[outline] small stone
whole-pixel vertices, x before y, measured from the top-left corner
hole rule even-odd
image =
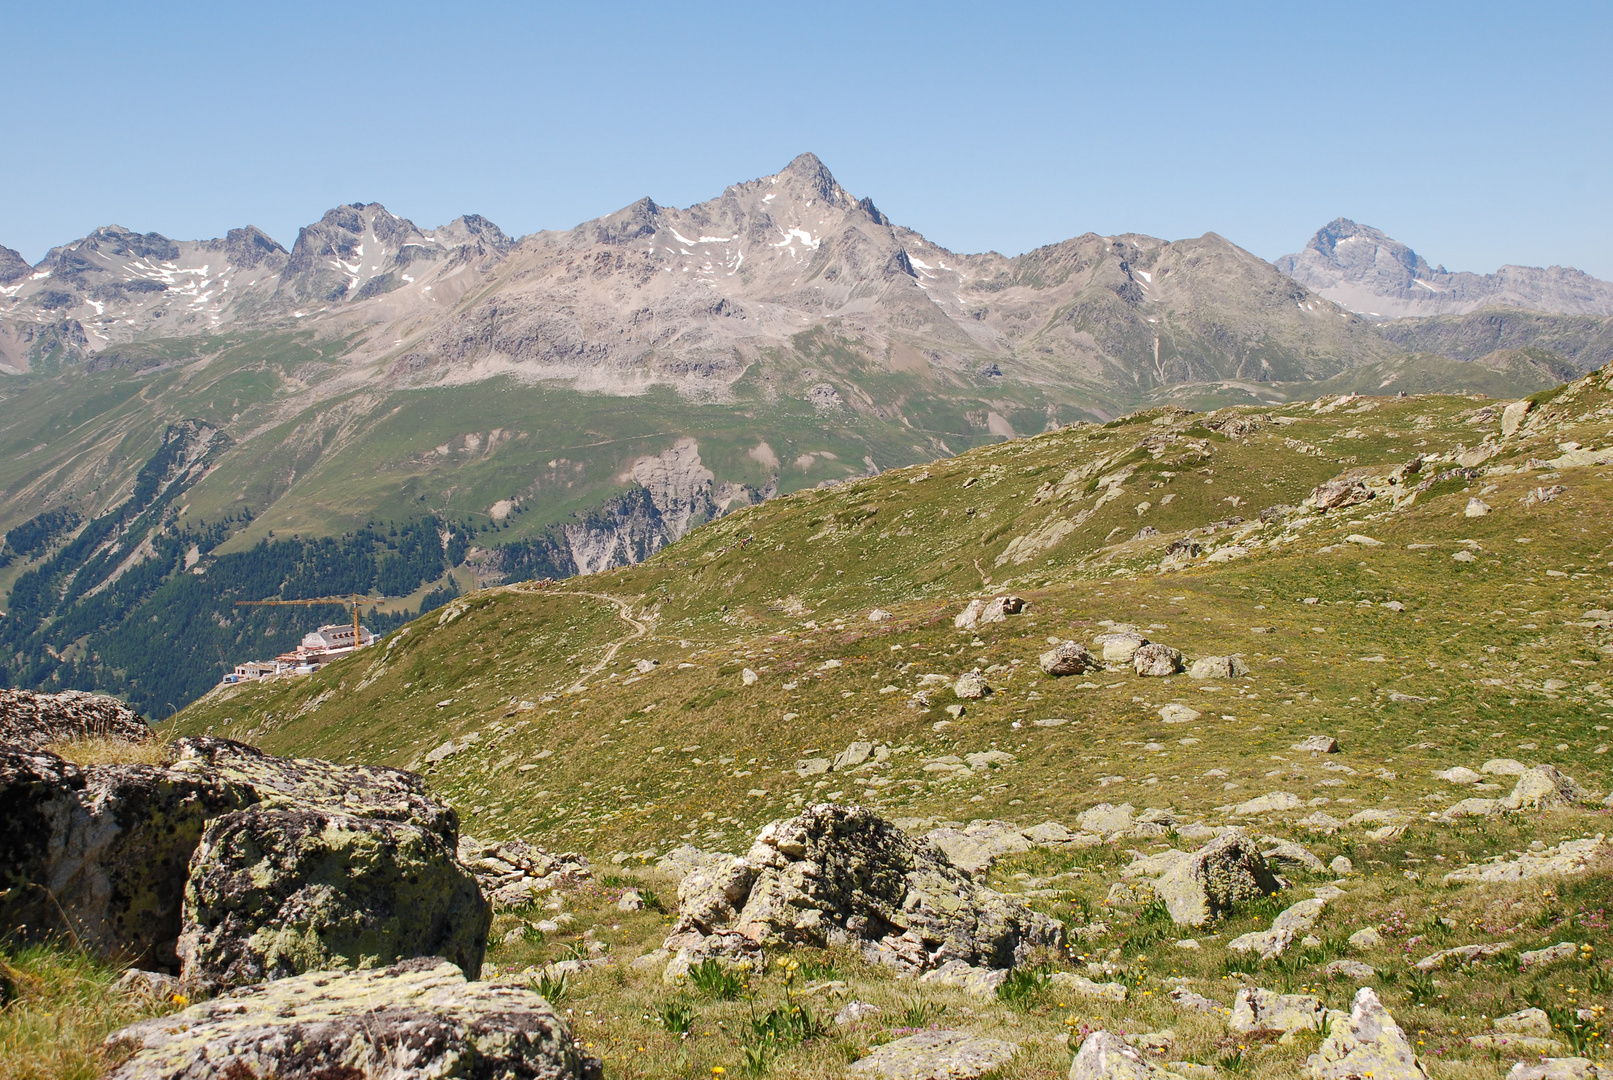
[[[1470,964],[1479,963],[1495,956],[1509,949],[1513,943],[1509,941],[1488,943],[1470,944],[1436,952],[1418,961],[1413,965],[1417,971],[1428,972],[1438,970],[1450,964]]]
[[[1181,1008],[1208,1013],[1219,1013],[1223,1011],[1223,1007],[1217,1002],[1182,986],[1177,986],[1170,989],[1167,995],[1174,1004]]]
[[[1458,766],[1441,771],[1437,771],[1433,775],[1437,778],[1453,784],[1464,785],[1478,783],[1482,778],[1482,774],[1467,768]]]
[[[742,669],[741,676],[742,684],[747,687],[753,685],[759,681],[759,677],[755,671],[747,667]]]
[[[1520,1061],[1508,1072],[1506,1080],[1596,1080],[1607,1075],[1607,1071],[1599,1068],[1588,1059],[1580,1057],[1549,1057],[1534,1061]]]
[[[1579,953],[1576,944],[1571,942],[1562,942],[1545,948],[1524,952],[1519,957],[1519,970],[1548,966],[1563,961],[1572,959]]]
[[[1249,816],[1297,809],[1303,807],[1304,803],[1299,797],[1291,793],[1278,791],[1266,794],[1236,805],[1231,812],[1238,816]]]
[[[988,696],[992,691],[985,678],[978,668],[960,676],[954,684],[953,691],[956,697],[965,700],[977,700]]]
[[[1477,562],[1477,556],[1470,550],[1464,549],[1453,554],[1452,557],[1455,561],[1466,563]]]
[[[854,1025],[867,1018],[880,1015],[882,1011],[879,1006],[857,1000],[853,1000],[845,1005],[836,1013],[835,1022],[838,1026],[849,1026]]]
[[[1361,980],[1375,978],[1377,973],[1374,968],[1369,965],[1359,961],[1348,959],[1340,959],[1328,963],[1321,969],[1324,975],[1331,977],[1338,976]]]
[[[1173,944],[1175,948],[1192,951],[1197,951],[1202,948],[1201,944],[1197,939],[1189,938],[1185,938],[1175,941]]]
[[[1353,863],[1347,856],[1339,855],[1334,858],[1328,865],[1330,870],[1334,873],[1341,876],[1347,876],[1353,872]]]
[[[1094,643],[1102,647],[1102,659],[1107,662],[1127,663],[1132,661],[1135,654],[1141,647],[1149,643],[1147,639],[1138,633],[1127,630],[1099,635],[1094,639]]]
[[[1099,983],[1080,975],[1068,972],[1054,972],[1050,978],[1050,985],[1065,994],[1103,998],[1121,1003],[1127,999],[1127,989],[1124,984],[1116,982]]]
[[[1527,414],[1533,406],[1533,402],[1527,399],[1523,399],[1509,404],[1502,410],[1501,425],[1502,437],[1509,437],[1515,434],[1522,424]]]
[[[1475,518],[1488,515],[1491,511],[1491,507],[1481,499],[1474,497],[1469,499],[1463,515],[1468,518]]]
[[[890,611],[878,608],[875,608],[869,612],[867,617],[869,622],[881,622],[891,619],[893,616]]]
[[[1547,764],[1530,769],[1520,776],[1513,791],[1501,803],[1505,809],[1515,811],[1522,809],[1543,810],[1571,806],[1586,800],[1586,791],[1571,778],[1559,772],[1554,766]]]
[[[1338,741],[1335,737],[1322,735],[1314,735],[1306,738],[1300,742],[1291,745],[1290,749],[1297,751],[1329,754],[1338,753],[1340,748]]]
[[[1375,927],[1367,927],[1351,934],[1347,939],[1348,943],[1352,948],[1362,951],[1367,951],[1378,948],[1382,942],[1382,936]]]
[[[1183,704],[1170,703],[1160,707],[1158,711],[1163,722],[1170,724],[1188,723],[1200,719],[1201,715],[1200,711]]]
[[[642,894],[636,889],[629,888],[623,892],[616,905],[617,909],[624,912],[641,910],[645,908],[646,904]]]
[[[1516,1012],[1495,1018],[1491,1026],[1499,1032],[1550,1037],[1553,1033],[1552,1025],[1547,1014],[1539,1008],[1527,1008]]]

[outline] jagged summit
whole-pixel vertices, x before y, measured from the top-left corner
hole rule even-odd
[[[1319,230],[1301,252],[1279,258],[1275,264],[1282,272],[1351,310],[1379,318],[1466,313],[1483,307],[1504,306],[1561,314],[1613,316],[1613,285],[1571,268],[1504,266],[1491,275],[1448,271],[1443,265],[1432,266],[1414,250],[1377,229],[1340,216]]]

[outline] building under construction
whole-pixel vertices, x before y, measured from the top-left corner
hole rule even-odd
[[[236,665],[234,671],[224,676],[223,683],[230,684],[251,681],[282,675],[300,675],[312,673],[330,661],[373,643],[376,636],[368,629],[353,623],[326,624],[306,635],[294,650],[280,655],[271,661],[251,661]]]

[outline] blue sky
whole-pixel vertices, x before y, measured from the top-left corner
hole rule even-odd
[[[1490,270],[1505,262],[1572,265],[1613,280],[1613,5],[1069,3],[573,4],[42,4],[0,0],[7,87],[0,120],[0,240],[35,261],[49,248],[109,222],[180,238],[210,237],[251,222],[290,246],[299,227],[340,202],[377,201],[427,227],[478,211],[514,234],[571,226],[646,196],[680,207],[718,194],[727,184],[774,171],[803,149],[817,153],[852,193],[871,196],[889,216],[956,250],[1018,252],[1090,230],[1181,237],[1216,231],[1268,259],[1297,249],[1318,227],[1339,214],[1379,227],[1451,269]]]

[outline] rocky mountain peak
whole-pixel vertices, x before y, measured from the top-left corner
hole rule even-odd
[[[0,245],[0,285],[8,285],[27,275],[32,268],[18,251]]]
[[[224,241],[224,250],[232,264],[243,269],[255,268],[267,262],[283,261],[289,258],[289,254],[281,245],[255,226],[229,230]]]
[[[1454,273],[1428,263],[1419,253],[1379,230],[1340,216],[1320,229],[1300,252],[1277,259],[1277,269],[1331,300],[1357,312],[1376,317],[1418,316],[1465,313],[1483,307],[1507,306],[1563,314],[1613,315],[1613,285],[1570,268],[1503,267],[1495,274]]]

